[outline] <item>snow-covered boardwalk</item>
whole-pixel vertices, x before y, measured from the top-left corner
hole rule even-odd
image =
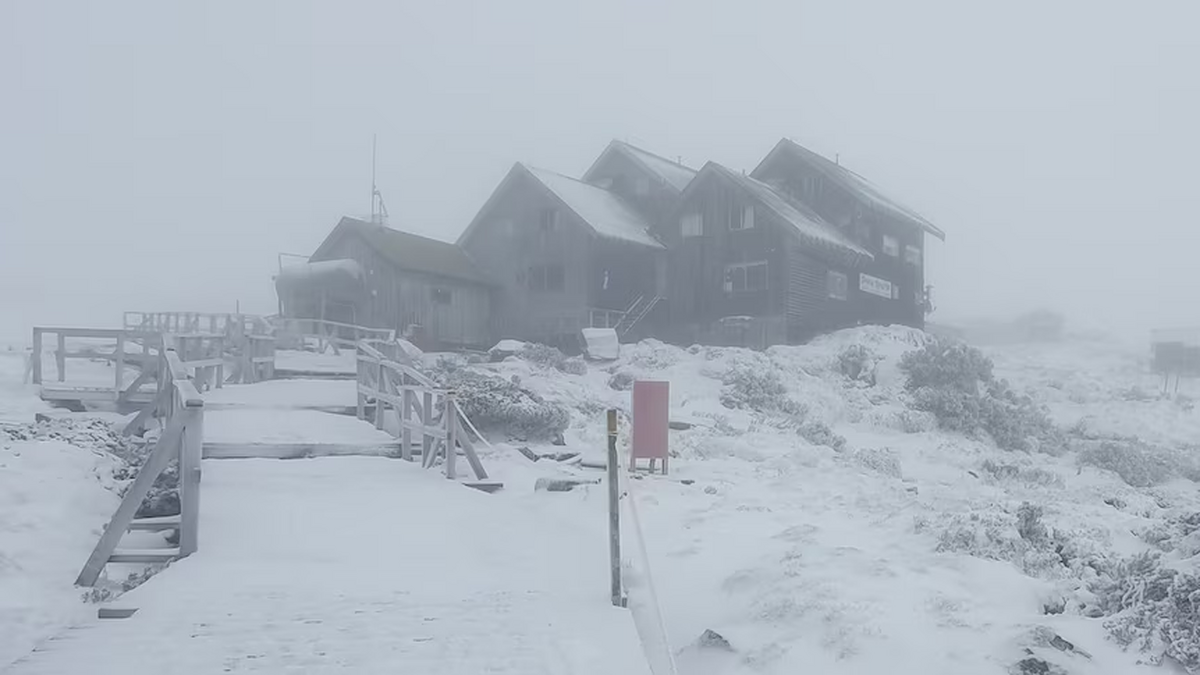
[[[556,673],[638,674],[647,672],[630,614],[608,605],[602,513],[597,513],[595,533],[538,508],[533,494],[484,494],[444,480],[414,464],[377,457],[339,457],[289,461],[258,459],[204,461],[200,552],[173,565],[120,600],[119,606],[139,608],[130,619],[93,621],[68,630],[12,666],[6,675],[85,673],[104,675],[227,673]]]

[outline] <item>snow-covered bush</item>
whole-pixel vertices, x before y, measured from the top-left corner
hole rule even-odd
[[[454,389],[459,404],[466,415],[481,431],[488,430],[504,433],[522,440],[552,440],[560,436],[569,424],[570,416],[566,408],[543,399],[535,393],[521,387],[514,381],[464,368],[440,370],[431,373],[441,386]]]
[[[1135,438],[1125,439],[1110,439],[1089,443],[1076,455],[1079,464],[1114,472],[1129,485],[1135,487],[1153,487],[1179,476],[1195,478],[1195,465],[1179,451],[1147,443]]]
[[[632,389],[635,378],[633,374],[626,371],[619,371],[611,375],[608,381],[608,386],[612,389],[619,391],[627,391]]]
[[[853,381],[859,381],[874,385],[876,381],[875,369],[879,359],[869,348],[860,344],[852,344],[841,351],[838,356],[838,366],[841,374]]]
[[[837,434],[824,422],[814,420],[803,422],[797,426],[797,431],[800,436],[813,445],[826,446],[840,452],[845,449],[847,441],[843,436]]]
[[[1048,411],[1028,397],[1014,392],[1006,381],[994,379],[992,362],[977,349],[964,344],[935,340],[920,349],[907,353],[901,358],[900,368],[907,378],[905,387],[911,394],[910,403],[915,409],[932,413],[942,428],[969,434],[986,433],[1000,447],[1006,450],[1056,452],[1062,447],[1062,436],[1050,419]]]
[[[902,478],[902,470],[898,454],[889,448],[861,448],[855,452],[853,456],[856,462],[869,469],[894,478]]]
[[[1147,654],[1152,662],[1160,662],[1165,655],[1178,661],[1190,672],[1200,671],[1200,575],[1184,573],[1163,565],[1160,553],[1145,553],[1120,562],[1111,573],[1092,586],[1101,609],[1111,617],[1105,624],[1110,636],[1125,648],[1133,647]]]
[[[725,372],[722,378],[723,388],[720,397],[721,404],[730,409],[749,410],[764,413],[779,413],[801,417],[806,411],[803,405],[789,398],[786,387],[777,372],[773,370],[743,365],[734,365]]]

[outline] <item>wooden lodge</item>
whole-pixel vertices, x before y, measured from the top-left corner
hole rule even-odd
[[[283,271],[277,281],[283,314],[395,329],[424,348],[480,347],[508,337],[577,349],[581,328],[613,328],[625,342],[650,336],[681,344],[704,343],[755,347],[802,342],[829,330],[869,323],[923,327],[929,303],[924,272],[925,234],[944,240],[944,232],[845,167],[784,138],[749,175],[709,161],[699,171],[617,140],[609,144],[580,179],[517,162],[454,243],[443,242],[344,217],[305,265]]]

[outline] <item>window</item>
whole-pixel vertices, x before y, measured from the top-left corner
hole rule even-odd
[[[899,256],[899,242],[895,237],[888,235],[882,235],[882,249],[884,254],[891,256]]]
[[[650,181],[648,177],[642,176],[635,179],[635,194],[639,196],[644,196],[650,194]]]
[[[915,265],[921,265],[921,257],[922,253],[920,248],[910,245],[905,245],[905,262]]]
[[[451,304],[452,298],[452,294],[450,290],[445,288],[435,287],[430,289],[432,302],[439,304]]]
[[[829,297],[838,300],[848,300],[848,278],[846,274],[832,270],[827,273],[827,288]]]
[[[700,213],[684,215],[681,219],[681,233],[683,237],[696,237],[703,236],[703,219]]]
[[[726,292],[753,292],[766,290],[768,286],[767,261],[736,264],[726,266],[724,287]]]
[[[528,277],[529,289],[532,291],[547,292],[563,291],[565,283],[565,277],[563,265],[536,265],[529,268]]]
[[[546,208],[541,211],[539,223],[540,229],[543,233],[552,232],[556,230],[558,226],[558,210],[554,208]]]
[[[738,230],[750,229],[754,227],[754,210],[753,206],[742,207],[732,203],[729,205],[728,222],[729,231]]]

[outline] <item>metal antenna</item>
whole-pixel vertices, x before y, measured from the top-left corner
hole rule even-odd
[[[376,182],[376,156],[377,134],[373,134],[372,147],[372,163],[371,196],[371,223],[378,223],[376,211],[376,197],[378,193]]]

